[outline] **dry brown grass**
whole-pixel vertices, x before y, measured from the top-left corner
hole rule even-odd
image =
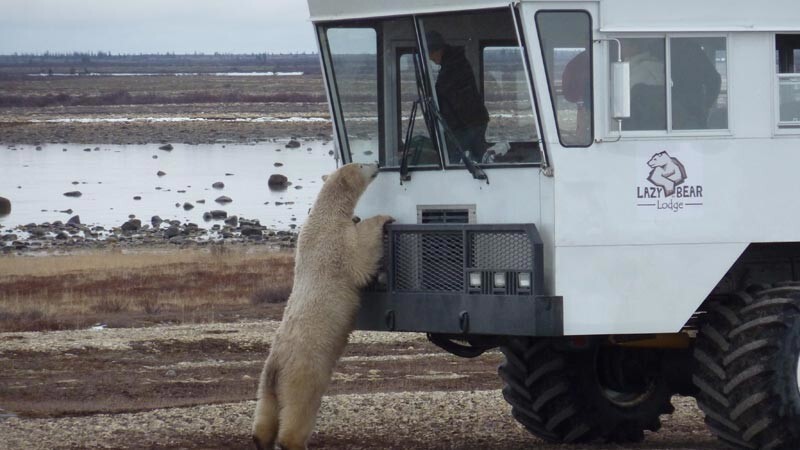
[[[12,331],[82,327],[95,322],[113,323],[119,326],[166,321],[209,321],[227,317],[232,310],[242,316],[258,314],[251,305],[252,293],[261,291],[288,292],[292,286],[293,258],[292,253],[240,248],[215,250],[165,251],[140,251],[128,253],[105,251],[63,256],[10,256],[0,258],[0,331]]]

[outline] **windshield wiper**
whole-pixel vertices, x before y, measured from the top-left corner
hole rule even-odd
[[[409,118],[409,123],[406,132],[401,156],[400,175],[400,180],[401,184],[405,181],[409,181],[410,179],[408,165],[408,155],[410,147],[411,139],[413,135],[414,127],[418,109],[421,103],[421,99],[418,99],[413,102]]]
[[[485,180],[488,185],[490,183],[487,175],[484,170],[469,157],[457,138],[454,133],[447,124],[431,98],[426,98],[426,102],[428,109],[440,124],[445,133],[446,137],[450,137],[456,148],[466,168],[475,179],[480,180]]]

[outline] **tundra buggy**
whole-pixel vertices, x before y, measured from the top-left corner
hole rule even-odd
[[[390,214],[398,220],[388,228],[382,272],[366,291],[357,324],[358,329],[426,333],[431,341],[458,356],[473,357],[498,346],[506,358],[499,371],[513,416],[533,434],[551,442],[636,441],[660,427],[659,416],[672,412],[671,395],[694,395],[713,434],[739,449],[800,449],[800,56],[800,9],[794,0],[751,1],[523,0],[407,0],[400,2],[365,0],[309,0],[311,19],[316,30],[338,155],[342,162],[378,162],[382,171],[361,201],[358,215]]]

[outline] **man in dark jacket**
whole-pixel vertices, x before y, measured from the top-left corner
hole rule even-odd
[[[429,59],[441,67],[435,85],[439,108],[446,124],[450,128],[463,149],[473,161],[481,162],[486,149],[485,135],[489,117],[476,83],[474,73],[464,53],[464,48],[447,45],[439,32],[431,31],[426,34]],[[460,162],[461,158],[455,144],[448,138],[448,154],[451,163]]]

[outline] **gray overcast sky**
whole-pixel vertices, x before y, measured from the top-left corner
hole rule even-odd
[[[309,18],[306,0],[0,0],[0,54],[35,52],[109,51],[113,53],[157,53],[227,52],[236,53],[317,51]]]

